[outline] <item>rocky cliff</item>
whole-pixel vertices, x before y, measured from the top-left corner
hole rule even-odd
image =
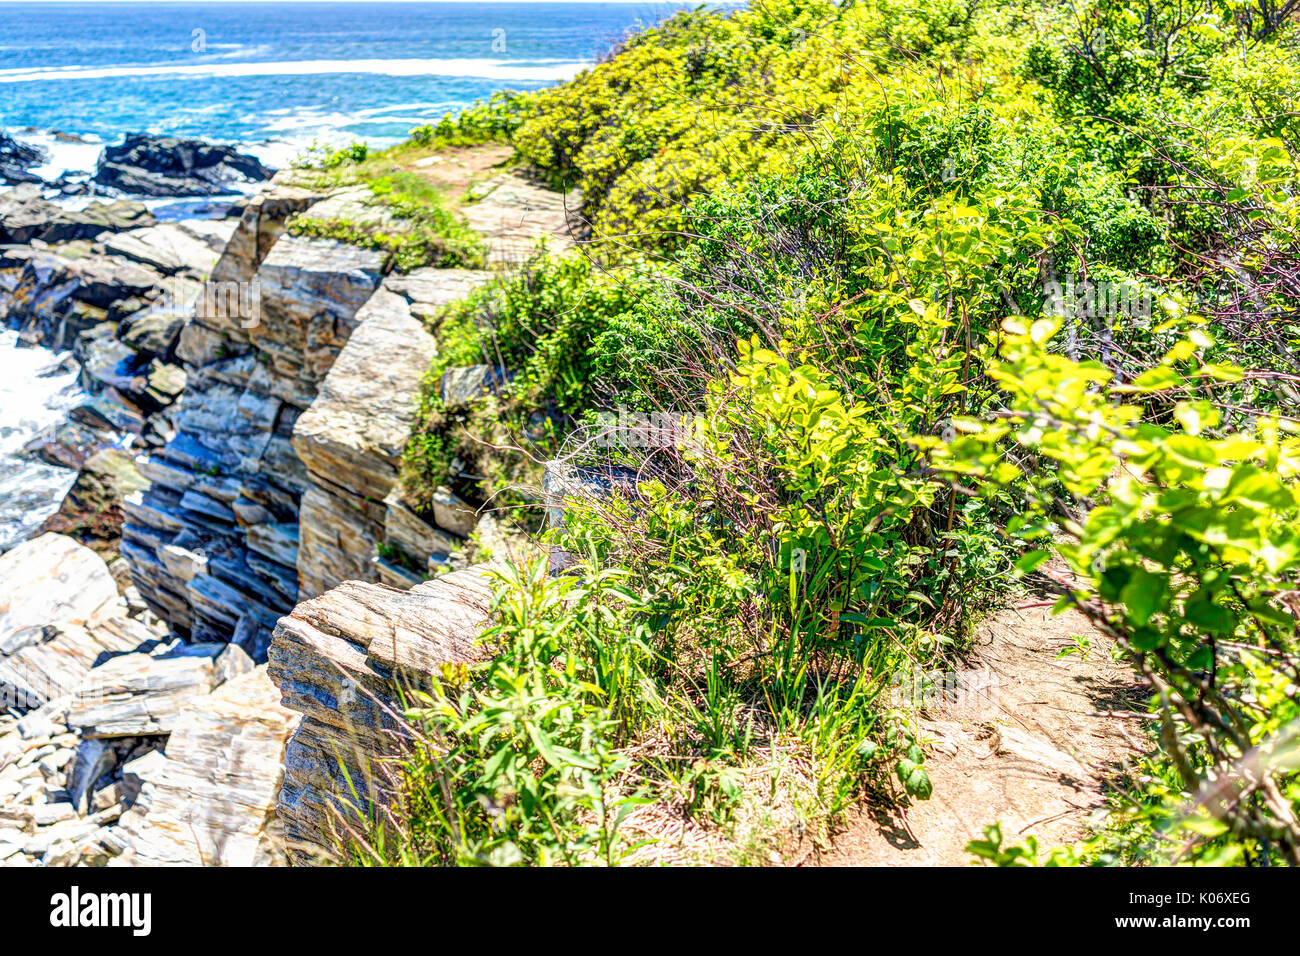
[[[122,546],[137,586],[155,612],[194,639],[234,640],[260,660],[276,620],[296,604],[348,579],[412,584],[421,578],[395,572],[377,553],[391,525],[399,538],[413,516],[390,519],[388,498],[396,483],[398,463],[414,417],[418,386],[437,348],[417,315],[444,305],[490,277],[490,273],[432,269],[385,277],[383,254],[332,241],[285,235],[286,218],[329,198],[293,185],[279,183],[248,206],[176,347],[189,383],[175,413],[176,437],[138,462],[151,487],[127,499]],[[474,522],[458,515],[453,528],[441,529],[418,517],[403,546],[449,553]]]
[[[149,222],[135,206],[117,204],[90,214],[110,221],[89,246],[10,249],[0,267],[7,316],[44,344],[90,343],[73,353],[101,396],[75,420],[102,423],[102,434],[52,436],[43,447],[83,470],[58,527],[75,530],[77,514],[120,516],[120,550],[131,586],[70,537],[47,533],[0,558],[0,684],[10,716],[0,718],[0,862],[257,864],[318,858],[334,849],[333,830],[382,802],[404,694],[423,688],[439,664],[469,661],[486,614],[490,590],[481,567],[446,573],[479,517],[446,488],[417,511],[398,492],[398,465],[415,416],[419,386],[438,347],[422,320],[490,278],[493,272],[430,268],[390,275],[382,253],[286,232],[288,218],[333,198],[282,175],[221,228]],[[484,185],[464,215],[484,227],[495,269],[511,268],[540,235],[563,236],[564,202],[510,173]]]
[[[368,817],[387,797],[393,776],[392,761],[407,730],[401,715],[413,694],[429,689],[429,677],[443,664],[470,662],[480,652],[474,641],[488,615],[491,593],[490,579],[482,568],[471,568],[449,574],[404,591],[379,584],[348,582],[300,605],[277,625],[270,651],[269,675],[281,690],[284,705],[304,715],[285,752],[284,782],[277,806],[291,854],[303,861],[333,854],[339,847],[337,836]]]
[[[80,470],[81,477],[49,528],[77,537],[112,559],[121,526],[120,498],[144,484],[132,461],[143,450],[164,444],[172,434],[171,407],[186,385],[185,373],[174,352],[179,333],[207,276],[234,230],[235,220],[221,217],[232,208],[226,203],[209,210],[216,218],[160,222],[140,202],[95,202],[74,212],[44,200],[40,187],[25,184],[0,196],[0,322],[18,330],[21,342],[71,352],[67,360],[79,370],[81,386],[90,396],[61,422],[29,442],[24,453],[54,465]]]

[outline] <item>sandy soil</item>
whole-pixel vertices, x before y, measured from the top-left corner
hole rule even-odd
[[[458,202],[462,200],[471,185],[503,171],[504,165],[515,154],[512,146],[497,144],[487,144],[478,146],[460,147],[449,147],[433,155],[410,162],[403,167],[425,178],[439,188],[452,200]]]
[[[923,727],[930,741],[926,765],[933,784],[933,796],[904,810],[863,808],[829,850],[808,862],[820,865],[966,865],[976,860],[963,850],[969,840],[982,837],[985,825],[999,821],[1008,843],[1033,834],[1044,847],[1078,839],[1086,816],[1103,802],[1106,781],[1143,746],[1142,721],[1112,715],[1140,708],[1141,692],[1129,667],[1111,661],[1111,643],[1075,611],[1054,617],[1042,598],[1028,595],[987,619],[957,683],[959,691],[928,711]],[[1057,653],[1074,644],[1073,635],[1086,635],[1092,644],[1086,658],[1074,653],[1058,660]]]

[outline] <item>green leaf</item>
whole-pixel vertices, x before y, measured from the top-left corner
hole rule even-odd
[[[1157,366],[1142,373],[1130,385],[1117,387],[1117,391],[1154,392],[1181,386],[1184,382],[1184,378],[1174,369],[1164,366]]]
[[[910,795],[921,800],[928,800],[932,793],[932,785],[927,773],[923,768],[916,766],[909,774],[904,782],[905,788]]]
[[[1133,567],[1127,583],[1120,592],[1119,598],[1131,620],[1140,627],[1144,625],[1159,611],[1166,607],[1168,602],[1168,582],[1166,576],[1154,574],[1141,567]]]
[[[1018,572],[1023,575],[1029,574],[1035,570],[1045,562],[1050,559],[1051,555],[1049,551],[1041,549],[1036,549],[1025,554],[1016,562],[1015,567]]]

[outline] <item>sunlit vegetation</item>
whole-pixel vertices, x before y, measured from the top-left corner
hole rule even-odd
[[[1029,575],[1113,639],[1147,692],[1151,754],[1116,784],[1110,816],[1076,847],[1008,846],[995,826],[971,851],[993,863],[1300,863],[1300,776],[1297,772],[1300,533],[1297,342],[1300,283],[1296,24],[1267,3],[1104,0],[1074,4],[759,0],[740,13],[688,12],[638,36],[571,84],[482,106],[471,118],[418,132],[423,143],[502,137],[557,185],[581,188],[588,242],[561,258],[544,254],[449,314],[403,475],[416,499],[436,486],[454,456],[476,456],[477,496],[534,508],[519,524],[540,533],[539,460],[563,456],[600,493],[576,500],[546,542],[574,558],[565,575],[548,576],[544,563],[503,574],[486,663],[445,677],[408,715],[419,732],[399,800],[348,853],[368,863],[786,862],[825,842],[854,802],[925,800],[931,793],[916,703],[892,692],[900,677],[946,667],[962,653],[977,617]],[[451,413],[436,398],[441,370],[479,361],[514,373],[475,408]],[[652,442],[594,440],[617,410],[666,415],[680,427]],[[1052,555],[1070,572],[1043,577]]]

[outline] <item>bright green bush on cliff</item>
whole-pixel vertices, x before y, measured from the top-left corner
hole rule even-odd
[[[438,124],[425,124],[410,130],[411,141],[422,147],[451,147],[473,145],[490,142],[506,142],[522,122],[528,99],[526,95],[507,90],[492,95],[488,100],[478,102],[454,115],[447,115]]]
[[[735,14],[683,13],[571,83],[513,102],[513,139],[523,157],[583,191],[600,268],[580,256],[536,260],[524,276],[485,291],[446,318],[413,460],[430,486],[447,456],[493,447],[492,492],[558,452],[605,494],[573,500],[550,544],[577,559],[567,578],[520,570],[502,584],[492,662],[446,679],[409,717],[427,733],[413,755],[398,828],[371,859],[476,863],[768,859],[807,834],[820,843],[854,799],[921,800],[930,794],[915,701],[892,686],[951,666],[972,622],[1014,575],[1056,549],[1076,575],[1060,588],[1132,661],[1161,729],[1139,771],[1117,784],[1114,810],[1088,842],[1051,853],[1051,862],[1294,862],[1296,853],[1295,690],[1300,663],[1291,593],[1297,549],[1294,444],[1300,293],[1295,27],[1241,3],[1172,4],[1102,0],[1067,8],[1031,3],[762,3]],[[431,397],[438,370],[472,362],[507,365],[517,375],[500,393],[451,420]],[[648,444],[609,428],[619,406],[669,421]],[[1034,860],[993,830],[975,850],[998,863]]]
[[[1115,640],[1150,684],[1160,716],[1160,747],[1180,786],[1152,785],[1130,815],[1154,828],[1148,853],[1217,863],[1300,864],[1300,708],[1297,704],[1295,662],[1300,654],[1293,586],[1300,561],[1300,446],[1294,423],[1263,414],[1247,432],[1226,427],[1217,398],[1244,378],[1240,368],[1204,361],[1212,340],[1195,325],[1149,371],[1124,385],[1098,362],[1076,363],[1050,349],[1061,321],[1008,322],[1002,357],[988,372],[1007,392],[1009,406],[993,420],[961,419],[955,423],[962,436],[936,446],[935,461],[956,470],[962,482],[1000,494],[1008,486],[1024,493],[1025,509],[1008,531],[1040,547],[1021,558],[1020,567],[1029,572],[1055,551],[1064,557],[1075,577],[1059,581],[1062,606],[1075,606]],[[1159,425],[1144,419],[1141,406],[1125,401],[1153,396],[1177,398],[1171,423]],[[1104,852],[1111,841],[1102,837],[1089,851]]]
[[[450,459],[459,456],[471,472],[484,476],[477,494],[488,496],[520,484],[536,486],[541,477],[534,464],[555,454],[571,420],[592,404],[595,394],[613,395],[619,383],[600,373],[609,370],[600,341],[611,324],[635,312],[652,287],[642,272],[625,268],[616,275],[605,274],[578,252],[556,257],[541,249],[517,273],[496,279],[446,310],[438,323],[439,353],[424,380],[411,440],[404,451],[402,477],[408,499],[418,503],[444,482]],[[491,396],[469,409],[447,409],[441,399],[442,376],[447,369],[484,364],[512,371]],[[521,439],[527,443],[529,455],[504,462],[496,448],[517,444]],[[504,505],[517,499],[507,494]]]
[[[522,155],[561,182],[581,188],[597,235],[635,246],[651,247],[681,241],[685,207],[691,196],[731,179],[783,168],[789,150],[813,132],[821,120],[902,94],[918,81],[903,58],[879,58],[876,53],[896,44],[922,52],[957,41],[966,34],[970,13],[965,3],[870,3],[835,5],[825,0],[764,0],[725,17],[705,11],[683,13],[630,39],[618,53],[568,84],[536,94],[512,139]]]

